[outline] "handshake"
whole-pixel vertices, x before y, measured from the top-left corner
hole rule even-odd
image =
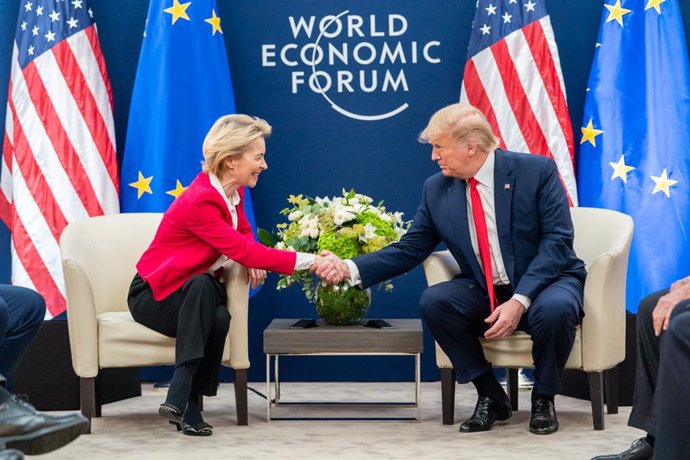
[[[321,254],[317,255],[314,261],[309,268],[309,271],[315,274],[323,281],[331,285],[338,284],[345,280],[349,280],[351,275],[347,263],[335,255],[328,251],[322,251]]]

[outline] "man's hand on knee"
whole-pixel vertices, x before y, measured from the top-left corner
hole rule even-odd
[[[675,289],[660,298],[652,314],[654,329],[656,336],[660,335],[662,331],[665,331],[668,327],[671,315],[676,305],[680,302],[689,298],[690,298],[690,284],[685,284],[677,285],[674,283]]]
[[[516,329],[521,318],[525,311],[525,307],[518,301],[514,299],[511,299],[506,302],[498,306],[491,315],[484,320],[487,323],[493,325],[483,334],[487,338],[497,338],[510,336]]]

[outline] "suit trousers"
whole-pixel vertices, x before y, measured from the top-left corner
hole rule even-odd
[[[665,333],[659,337],[655,335],[652,315],[659,298],[668,293],[668,289],[652,293],[644,298],[638,306],[637,319],[637,350],[635,383],[633,399],[633,405],[628,422],[629,426],[641,429],[652,435],[656,433],[656,416],[658,403],[656,393],[660,359],[660,346]]]
[[[668,329],[664,333],[664,338],[661,345],[661,358],[658,381],[658,412],[654,453],[654,459],[659,460],[688,458],[690,454],[690,419],[687,415],[690,411],[690,300],[685,300],[677,305],[673,310]]]
[[[479,339],[490,326],[483,321],[490,315],[488,296],[483,287],[472,280],[459,275],[449,281],[431,286],[424,291],[420,301],[421,314],[433,336],[450,360],[460,383],[466,383],[490,371],[492,366],[486,359]],[[540,293],[522,317],[516,329],[530,333],[533,343],[532,352],[535,368],[535,392],[544,395],[555,395],[560,391],[562,371],[572,349],[576,328],[582,317],[582,282],[571,276],[563,275]],[[509,300],[513,294],[512,288],[496,287],[499,304]]]
[[[8,388],[11,388],[13,374],[21,359],[43,324],[46,309],[43,297],[34,290],[22,287],[0,284],[0,373],[6,377]]]
[[[192,394],[211,396],[216,395],[223,352],[230,323],[230,315],[227,309],[227,297],[224,285],[210,274],[202,274],[193,276],[179,289],[160,301],[154,300],[150,285],[137,274],[131,284],[128,299],[129,308],[134,320],[164,335],[176,338],[176,366],[183,365],[191,361],[200,360],[199,367],[195,374],[192,386]]]

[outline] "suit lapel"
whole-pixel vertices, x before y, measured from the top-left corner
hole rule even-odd
[[[514,176],[512,176],[512,171],[505,158],[502,150],[496,148],[495,155],[494,184],[494,202],[496,217],[497,229],[502,258],[510,281],[514,284],[514,275],[515,261],[511,233],[511,225],[512,199],[514,188]]]
[[[467,216],[466,183],[460,179],[455,179],[454,184],[448,190],[448,202],[447,200],[448,215],[459,246],[467,261],[471,267],[475,278],[483,285],[485,284],[482,271],[478,263],[476,256],[472,247],[469,229],[469,224]]]

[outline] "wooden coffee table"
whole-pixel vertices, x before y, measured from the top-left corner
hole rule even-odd
[[[420,402],[420,357],[423,347],[423,337],[421,319],[385,319],[394,327],[390,329],[376,329],[360,325],[350,326],[331,326],[321,320],[317,320],[318,327],[303,329],[290,329],[289,326],[295,323],[298,319],[274,319],[264,331],[264,352],[266,356],[266,374],[267,396],[266,411],[267,421],[278,420],[344,420],[337,417],[272,417],[272,406],[318,405],[323,406],[381,406],[382,412],[384,408],[397,407],[416,408],[416,415],[412,417],[378,415],[374,417],[347,417],[346,420],[419,421],[421,413]],[[281,394],[279,372],[279,357],[284,356],[352,356],[350,355],[376,356],[414,356],[415,375],[414,386],[414,400],[407,402],[344,402],[322,401],[301,401],[281,402]],[[274,382],[271,386],[271,362],[273,358]]]

